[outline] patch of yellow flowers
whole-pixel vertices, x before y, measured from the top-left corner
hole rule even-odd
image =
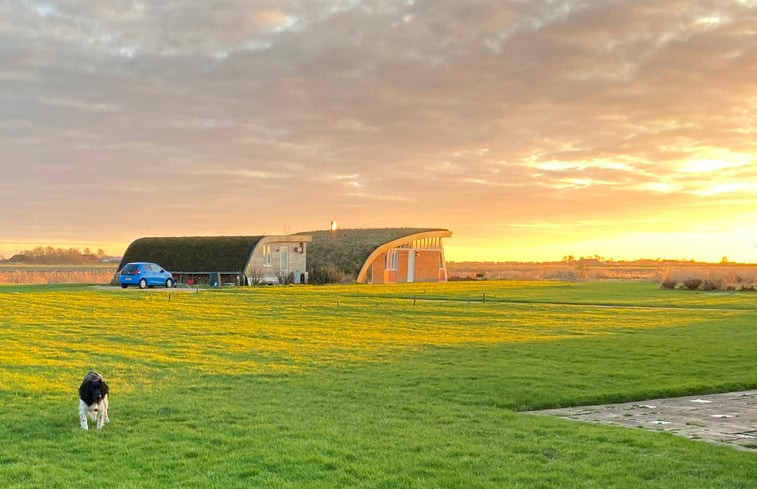
[[[466,284],[411,284],[404,286],[348,286],[237,288],[197,292],[193,289],[153,290],[142,291],[100,287],[20,288],[0,289],[0,391],[73,393],[83,373],[92,368],[117,381],[121,392],[148,388],[168,372],[221,373],[297,373],[324,366],[358,362],[386,361],[433,346],[458,347],[474,345],[556,340],[588,335],[606,334],[623,329],[661,326],[661,312],[634,308],[571,306],[563,304],[482,302],[484,292],[493,293],[492,285]],[[690,314],[665,313],[664,326],[690,323]],[[542,286],[538,284],[515,283],[501,283],[499,290]]]

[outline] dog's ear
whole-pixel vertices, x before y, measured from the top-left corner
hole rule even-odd
[[[90,405],[94,402],[93,390],[91,382],[86,381],[81,384],[79,391],[79,396],[81,400],[85,402],[85,404]]]

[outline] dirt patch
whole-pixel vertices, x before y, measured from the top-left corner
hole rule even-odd
[[[737,449],[757,452],[757,390],[675,398],[656,399],[638,402],[531,411],[531,414],[555,416],[580,421],[640,428],[657,431],[664,431],[689,438],[732,447]]]

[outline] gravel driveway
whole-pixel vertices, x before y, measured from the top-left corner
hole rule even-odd
[[[539,415],[548,415],[580,421],[640,428],[671,433],[689,438],[732,447],[737,449],[757,452],[757,390],[685,397],[657,399],[636,402],[533,411],[528,413]]]

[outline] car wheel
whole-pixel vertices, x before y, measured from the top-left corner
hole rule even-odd
[[[129,286],[126,284],[121,284],[121,287],[125,289]]]
[[[139,287],[140,289],[144,289],[147,287],[147,283],[146,279],[142,278],[139,282]]]
[[[168,278],[167,280],[166,278],[166,282],[165,284],[166,288],[171,288],[173,286],[173,282],[172,279]]]

